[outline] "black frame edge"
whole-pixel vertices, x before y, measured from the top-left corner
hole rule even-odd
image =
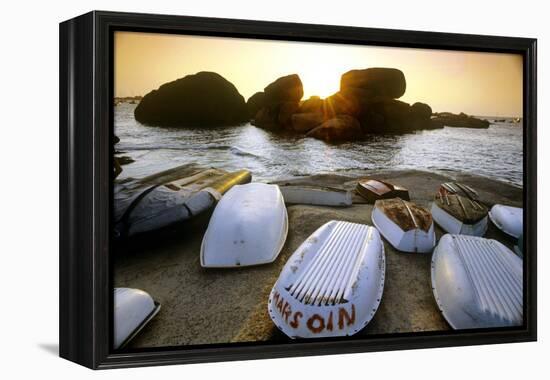
[[[408,349],[535,341],[536,337],[536,203],[536,39],[377,29],[351,27],[194,17],[95,11],[60,24],[60,310],[60,356],[90,368],[96,369],[288,357]],[[524,328],[512,331],[466,332],[452,335],[434,334],[377,338],[354,341],[339,341],[266,345],[249,345],[195,349],[177,349],[121,354],[110,354],[109,341],[112,291],[109,287],[109,219],[111,174],[111,98],[109,64],[112,53],[109,39],[111,31],[125,29],[152,32],[183,33],[239,37],[413,47],[444,49],[515,52],[524,55],[524,150],[524,186],[528,184],[525,200],[530,213],[526,220],[526,250],[530,256],[525,262],[527,274],[524,280],[528,290],[525,302],[526,317]]]
[[[90,368],[98,367],[95,352],[97,330],[93,330],[96,319],[94,293],[94,253],[92,248],[94,244],[92,223],[93,187],[94,180],[92,170],[94,165],[93,146],[93,123],[94,79],[91,58],[94,54],[95,44],[93,36],[93,12],[61,23],[59,27],[60,50],[59,97],[60,142],[59,165],[60,173],[59,182],[60,188],[59,201],[60,205],[59,256],[59,356]]]

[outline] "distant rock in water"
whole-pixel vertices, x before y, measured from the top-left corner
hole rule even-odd
[[[238,91],[235,86],[220,75],[212,72],[200,72],[165,84],[145,95],[136,108],[134,114],[137,121],[146,124],[175,127],[209,127],[235,125],[245,122],[249,119],[246,104],[243,97]]]
[[[264,90],[263,104],[256,113],[252,121],[255,126],[270,130],[277,130],[292,129],[292,115],[299,112],[300,100],[303,95],[303,85],[297,73],[279,78],[267,86]],[[255,95],[248,100],[250,104],[252,99]],[[249,109],[254,109],[251,103]],[[259,100],[260,94],[255,101]]]
[[[284,101],[295,102],[299,102],[303,96],[303,85],[300,78],[297,74],[292,74],[287,76],[281,77],[267,86],[264,90],[266,104],[275,103]]]
[[[363,96],[367,97],[372,96],[380,96],[397,99],[405,93],[406,87],[406,82],[405,77],[402,71],[394,68],[368,68],[366,69],[349,71],[342,75],[340,83],[340,90],[343,91],[350,88],[359,89],[363,90]]]
[[[490,125],[489,121],[477,118],[461,113],[457,115],[449,112],[443,112],[434,114],[435,117],[431,120],[434,122],[445,126],[463,128],[488,128]]]

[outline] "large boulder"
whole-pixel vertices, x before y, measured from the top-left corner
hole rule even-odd
[[[283,102],[279,104],[278,111],[277,121],[280,126],[285,129],[290,129],[291,125],[291,119],[292,115],[299,111],[299,103],[291,101],[286,101],[288,102]]]
[[[299,102],[303,96],[303,86],[298,74],[292,74],[287,76],[281,77],[267,86],[264,90],[266,102],[267,104],[288,101]]]
[[[457,115],[452,113],[446,112],[434,114],[433,123],[441,124],[445,126],[463,128],[487,128],[490,126],[490,122],[486,120],[481,119],[461,113]]]
[[[265,107],[260,108],[254,117],[251,121],[251,124],[261,128],[274,131],[280,129],[280,125],[278,123],[278,114],[279,110],[278,107],[269,107],[263,106]]]
[[[433,129],[438,125],[431,122],[432,108],[427,104],[419,102],[415,102],[410,108],[410,119],[411,125],[414,130]]]
[[[411,108],[409,104],[401,101],[385,97],[376,97],[371,99],[366,110],[362,115],[361,119],[361,125],[364,132],[369,133],[405,133],[415,129],[411,122],[410,111]]]
[[[322,124],[324,120],[323,114],[320,112],[310,112],[306,113],[297,113],[292,115],[291,119],[292,129],[296,132],[305,133],[318,126]]]
[[[301,103],[299,112],[302,113],[322,113],[324,108],[325,101],[318,96],[311,96],[311,97]]]
[[[368,98],[361,98],[355,90],[348,89],[340,91],[330,96],[325,99],[326,103],[325,108],[326,113],[331,117],[342,114],[358,117],[362,112],[365,107],[362,101]]]
[[[263,92],[257,92],[249,98],[246,103],[246,105],[248,112],[248,117],[253,118],[256,114],[265,104],[265,93]]]
[[[336,117],[328,120],[319,126],[311,130],[307,134],[307,136],[323,140],[327,142],[349,141],[361,138],[362,134],[361,126],[357,120],[351,116],[345,115],[339,115]]]
[[[382,96],[396,99],[400,97],[405,93],[406,87],[406,82],[405,77],[402,71],[394,68],[370,68],[361,70],[351,70],[342,75],[340,83],[340,91],[352,88],[363,90],[363,96],[369,97],[372,96]]]
[[[293,114],[298,112],[300,107],[300,100],[303,95],[303,88],[302,83],[298,75],[292,74],[278,79],[267,86],[264,90],[263,106],[257,111],[252,122],[256,126],[270,130],[291,129],[292,127],[291,118]]]
[[[421,119],[430,119],[432,115],[432,108],[427,104],[419,102],[415,102],[411,107],[411,112],[414,118]]]
[[[200,72],[165,84],[145,95],[136,108],[134,114],[136,120],[142,123],[162,126],[181,127],[194,126],[207,127],[235,125],[240,124],[248,119],[248,113],[244,99],[234,85],[217,73],[209,72]]]

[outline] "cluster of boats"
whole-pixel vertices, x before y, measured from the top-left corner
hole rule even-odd
[[[432,253],[431,274],[432,288],[437,305],[452,328],[463,329],[522,325],[523,271],[521,254],[522,209],[496,204],[490,210],[480,201],[476,190],[464,184],[454,182],[444,183],[437,190],[430,210],[412,202],[407,189],[384,181],[370,178],[358,181],[356,192],[373,205],[371,218],[373,226],[340,220],[329,221],[312,233],[289,258],[272,289],[267,302],[268,313],[276,326],[290,338],[349,336],[363,329],[373,318],[382,300],[385,277],[385,255],[383,238],[398,251],[410,253]],[[341,207],[352,206],[352,192],[339,189],[287,184],[279,185],[252,182],[248,171],[230,173],[208,168],[172,181],[161,175],[147,181],[145,187],[135,183],[127,183],[115,192],[117,225],[117,236],[122,238],[182,221],[214,207],[200,250],[200,263],[203,268],[231,268],[272,263],[277,258],[285,243],[289,227],[285,204],[304,204]],[[158,311],[159,307],[147,293],[137,289],[117,288],[115,292],[115,348],[121,347],[139,331]],[[506,234],[518,239],[517,255],[496,240],[483,238],[488,226],[488,218]],[[434,222],[447,233],[437,243]]]

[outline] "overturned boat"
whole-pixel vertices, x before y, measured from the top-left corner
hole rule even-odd
[[[431,273],[432,286],[435,299],[444,317],[453,329],[465,329],[516,326],[523,325],[523,260],[502,244],[495,240],[471,236],[446,234],[440,240],[432,256]]]
[[[384,287],[385,267],[385,258],[383,246],[379,233],[375,228],[366,225],[340,221],[330,221],[319,228],[303,242],[286,263],[270,294],[268,302],[268,312],[275,325],[290,338],[309,338],[346,336],[353,335],[365,327],[373,317],[380,303]]]
[[[376,200],[383,199],[399,198],[409,201],[409,191],[405,188],[385,181],[373,179],[364,179],[357,182],[356,191],[370,203],[374,203]]]
[[[457,182],[447,182],[441,184],[439,190],[440,195],[445,195],[454,194],[459,195],[465,197],[474,201],[479,201],[479,193],[473,188],[465,184]]]
[[[343,189],[327,187],[302,185],[295,185],[287,184],[285,185],[279,185],[280,190],[282,193],[286,204],[300,204],[324,206],[348,207],[352,205],[352,196],[350,192]]]
[[[444,230],[449,233],[479,236],[483,236],[487,230],[488,220],[488,209],[478,201],[456,194],[438,192],[432,205],[431,211],[434,221]]]
[[[264,264],[274,262],[284,245],[288,230],[288,219],[283,197],[277,185],[271,185],[260,183],[251,183],[244,185],[237,185],[231,188],[217,205],[212,215],[206,232],[202,241],[200,256],[201,266],[206,267],[234,267]]]
[[[524,247],[523,234],[524,233],[521,233],[518,238],[517,244],[515,245],[514,246],[514,252],[519,256],[523,258]]]
[[[523,232],[523,209],[521,208],[508,206],[497,204],[492,207],[489,213],[489,216],[491,220],[500,230],[509,235],[517,239]]]
[[[114,340],[113,344],[115,349],[121,349],[142,330],[154,317],[160,311],[160,304],[154,301],[152,297],[146,292],[138,289],[128,288],[114,288]]]
[[[398,198],[383,200],[376,201],[372,213],[372,222],[381,233],[395,249],[405,252],[418,252],[420,253],[431,252],[435,245],[436,240],[433,221],[430,212],[424,208],[414,203]]]
[[[193,172],[183,171],[181,177],[176,176],[178,172],[163,176],[161,172],[156,176],[156,180],[145,181],[146,186],[137,186],[133,184],[123,184],[115,193],[115,237],[125,237],[162,228],[178,222],[184,221],[212,208],[222,196],[226,192],[234,185],[251,182],[251,175],[249,171],[243,170],[229,173],[218,169],[206,169]]]

